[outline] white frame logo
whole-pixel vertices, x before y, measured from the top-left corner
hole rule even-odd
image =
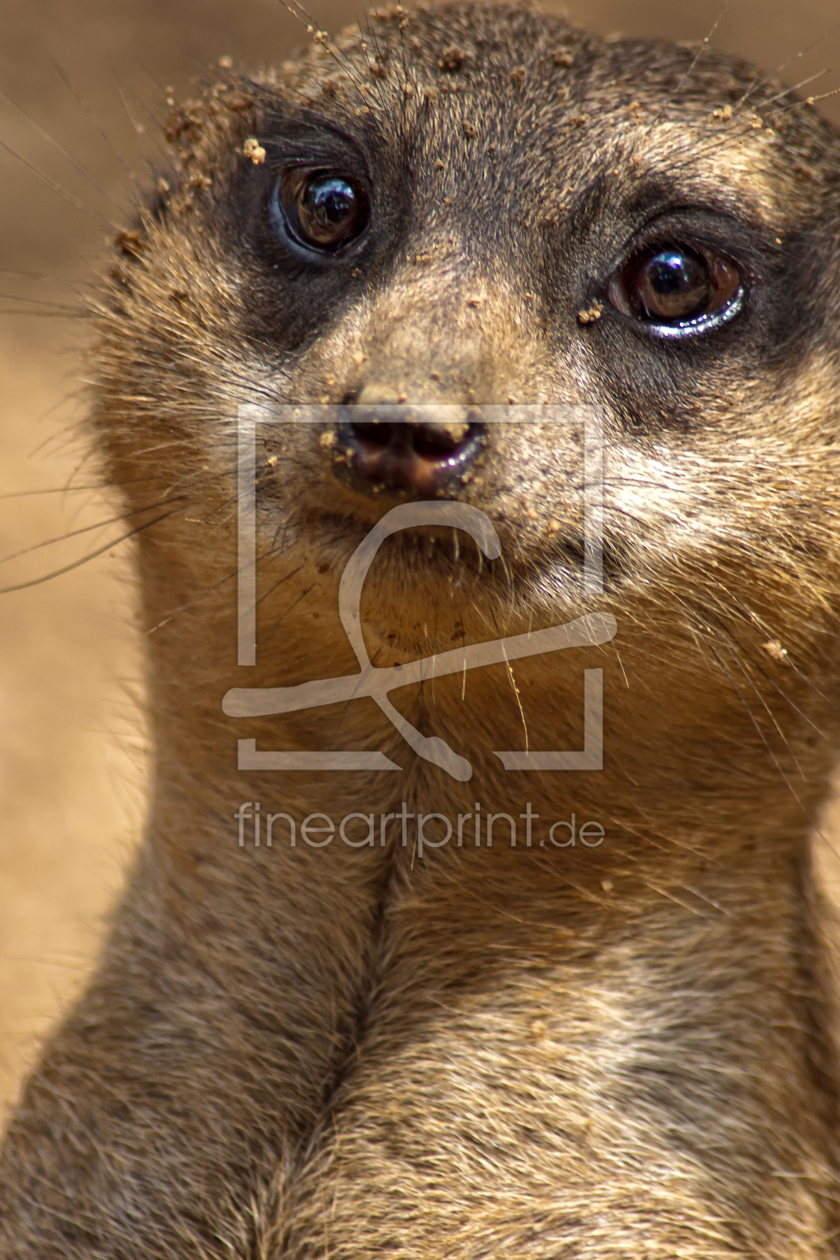
[[[340,579],[338,611],[343,628],[359,662],[359,673],[309,682],[290,687],[234,688],[225,693],[222,706],[226,716],[244,718],[289,713],[366,697],[373,699],[413,751],[461,782],[472,778],[472,765],[440,738],[423,736],[390,702],[389,691],[427,679],[570,648],[605,644],[618,630],[614,616],[597,612],[537,631],[480,642],[398,666],[379,668],[371,664],[364,642],[359,612],[364,581],[382,543],[395,532],[419,526],[444,525],[467,532],[487,559],[498,559],[503,552],[494,524],[479,508],[453,500],[410,501],[394,507],[376,523],[350,558]],[[261,423],[336,424],[339,408],[325,405],[264,407],[243,404],[238,412],[238,665],[256,665],[256,428]],[[603,429],[601,411],[593,406],[505,406],[476,407],[482,423],[584,423],[584,593],[589,598],[603,593]],[[603,670],[584,669],[584,748],[577,751],[494,751],[507,771],[586,771],[603,769]],[[238,739],[239,770],[400,771],[404,768],[377,751],[257,751],[255,739]],[[343,419],[354,408],[341,408]]]

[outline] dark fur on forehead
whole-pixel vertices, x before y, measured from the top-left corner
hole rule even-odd
[[[612,174],[626,180],[640,174],[628,164],[660,124],[674,123],[656,156],[677,179],[685,169],[703,173],[705,159],[742,144],[749,150],[759,134],[762,160],[794,174],[800,182],[788,202],[792,222],[840,178],[840,139],[828,123],[774,79],[764,79],[745,62],[691,46],[639,40],[606,42],[564,22],[520,7],[456,5],[408,10],[398,7],[371,12],[366,30],[348,30],[334,38],[316,30],[314,47],[297,59],[249,80],[232,74],[174,111],[166,132],[176,159],[150,209],[159,219],[175,204],[222,204],[230,178],[243,167],[240,140],[251,133],[268,143],[291,128],[336,129],[348,139],[393,161],[412,162],[427,176],[426,165],[454,159],[467,175],[502,143],[509,170],[518,157],[532,178],[534,150],[542,157],[546,136],[554,153],[564,149],[575,154],[575,185],[580,192],[580,138],[597,182],[608,158],[620,166]]]
[[[828,148],[838,152],[834,170],[840,169],[840,148],[835,130],[813,109],[773,77],[761,77],[749,63],[693,45],[646,40],[605,41],[570,25],[567,21],[520,7],[454,4],[406,10],[398,6],[371,12],[366,31],[345,32],[335,40],[322,39],[300,62],[284,64],[282,75],[266,80],[295,112],[326,105],[330,113],[342,112],[358,126],[361,108],[374,128],[387,117],[390,135],[395,113],[409,125],[443,99],[481,102],[503,112],[502,100],[514,104],[521,118],[561,120],[586,105],[603,117],[636,105],[639,124],[662,118],[699,119],[722,141],[737,135],[740,121],[750,130],[758,116],[806,156],[816,156]],[[710,117],[709,97],[733,111],[734,119]],[[555,95],[546,99],[546,87],[556,88]]]

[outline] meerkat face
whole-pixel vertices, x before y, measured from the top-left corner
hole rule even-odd
[[[178,156],[139,232],[126,238],[104,327],[99,422],[119,480],[169,476],[174,451],[182,486],[200,485],[218,522],[231,498],[237,407],[312,404],[329,409],[322,425],[277,425],[258,440],[258,508],[270,583],[289,562],[338,571],[375,522],[398,502],[447,499],[479,507],[498,529],[504,559],[480,567],[468,549],[417,536],[395,543],[375,604],[384,622],[415,623],[430,601],[451,602],[451,584],[471,581],[513,621],[572,615],[583,606],[584,414],[598,415],[603,440],[604,598],[610,607],[649,626],[680,624],[689,638],[734,617],[760,645],[777,639],[829,651],[828,569],[837,564],[831,531],[840,350],[838,315],[840,140],[813,110],[730,59],[654,43],[606,43],[533,13],[458,6],[441,11],[373,13],[368,36],[345,35],[334,45],[319,33],[311,55],[255,80],[229,79],[174,114],[168,131]],[[133,436],[140,411],[166,435],[166,455],[138,453]]]

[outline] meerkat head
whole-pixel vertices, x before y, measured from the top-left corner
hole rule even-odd
[[[834,523],[840,369],[840,140],[814,110],[739,62],[692,48],[645,42],[605,42],[528,10],[463,5],[409,12],[399,7],[372,13],[368,31],[329,39],[319,31],[307,56],[255,77],[227,76],[171,115],[173,161],[132,232],[124,233],[100,319],[96,421],[99,443],[142,526],[147,590],[159,592],[154,616],[223,587],[235,570],[236,416],[242,407],[322,406],[322,423],[268,426],[257,439],[258,562],[266,603],[293,571],[306,592],[332,582],[373,524],[399,503],[450,500],[480,509],[497,529],[503,556],[487,563],[458,531],[420,530],[394,541],[375,574],[368,629],[415,643],[432,620],[444,644],[473,617],[474,632],[567,620],[591,606],[584,584],[585,416],[598,417],[603,449],[603,605],[619,617],[622,658],[631,683],[668,670],[671,686],[692,687],[695,706],[742,706],[744,688],[777,700],[775,676],[793,661],[810,682],[785,684],[806,711],[814,706],[813,677],[834,654],[838,560]]]

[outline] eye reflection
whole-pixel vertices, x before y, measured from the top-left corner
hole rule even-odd
[[[703,247],[696,248],[665,242],[647,248],[634,255],[610,281],[608,295],[613,306],[643,322],[677,330],[684,325],[689,333],[692,325],[734,307],[741,290],[741,275],[734,261],[717,252]]]
[[[366,189],[356,178],[342,172],[290,167],[281,174],[275,196],[279,201],[286,227],[293,238],[309,248],[328,253],[336,252],[362,234],[369,221],[370,208]]]

